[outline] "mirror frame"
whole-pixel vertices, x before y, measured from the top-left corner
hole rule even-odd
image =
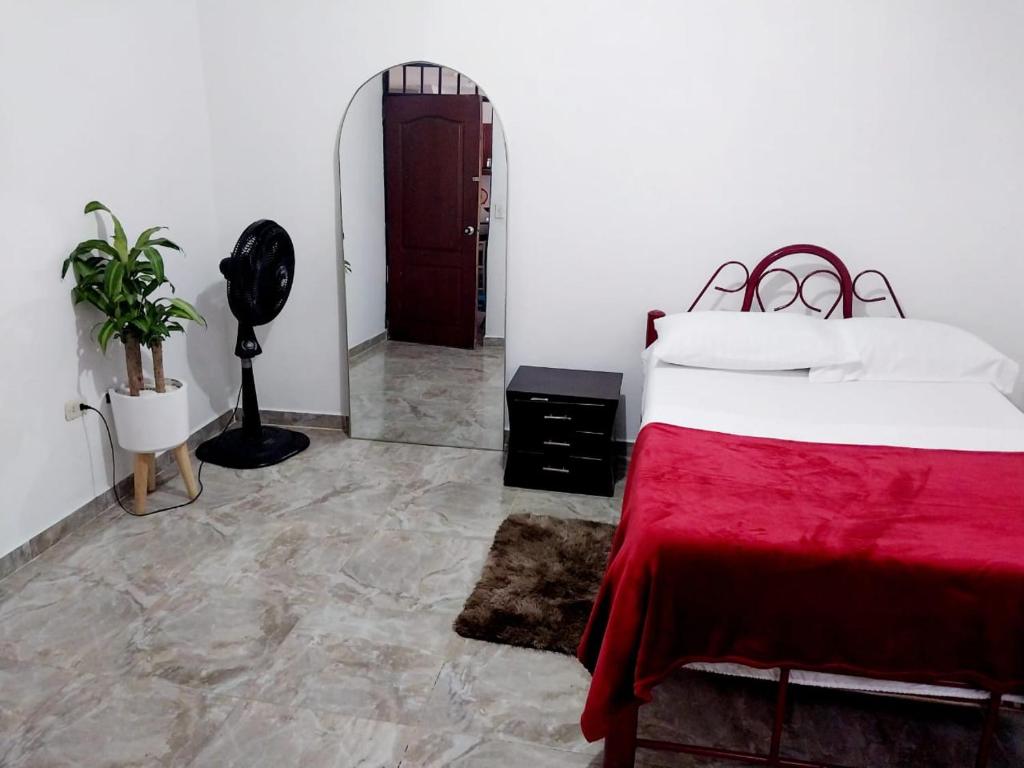
[[[338,127],[334,145],[333,165],[334,171],[335,224],[337,249],[336,263],[338,280],[340,341],[342,345],[340,380],[341,386],[342,428],[348,438],[353,438],[352,427],[354,416],[352,412],[349,344],[348,335],[348,301],[346,281],[344,231],[344,201],[342,191],[341,164],[342,139],[346,121],[357,96],[363,88],[395,67],[408,66],[421,66],[444,67],[468,77],[457,68],[435,62],[408,60],[385,67],[361,82],[349,96]],[[511,249],[510,225],[511,159],[506,125],[492,99],[489,91],[474,78],[470,78],[491,104],[493,114],[492,121],[498,120],[502,127],[502,149],[505,155],[505,264],[504,285],[505,291],[503,351],[502,425],[501,448],[495,449],[476,446],[454,446],[438,443],[412,443],[444,447],[467,448],[479,450],[505,450],[508,432],[508,409],[504,391],[510,379],[508,364],[509,308],[509,265]],[[356,437],[356,439],[379,439],[385,442],[399,442],[373,438]]]

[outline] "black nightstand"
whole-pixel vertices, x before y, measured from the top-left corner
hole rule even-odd
[[[509,450],[505,471],[505,485],[608,496],[614,495],[615,461],[612,434],[620,396],[622,373],[617,373],[520,366],[507,389],[510,427]]]

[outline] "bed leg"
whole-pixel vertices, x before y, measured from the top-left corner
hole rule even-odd
[[[789,683],[790,672],[789,668],[780,668],[780,674],[769,754],[769,765],[778,765],[780,753],[782,732],[785,720],[786,703]]]
[[[975,764],[976,768],[986,768],[991,750],[991,746],[999,716],[1002,695],[997,693],[991,693],[985,708],[985,717],[976,760]]]
[[[634,768],[637,736],[638,710],[638,704],[631,704],[613,717],[605,740],[604,749],[603,768]]]

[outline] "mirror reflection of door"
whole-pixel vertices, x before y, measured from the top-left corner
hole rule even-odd
[[[481,96],[474,95],[388,95],[384,97],[386,208],[388,271],[388,337],[393,340],[473,349],[477,340],[477,254],[482,122]]]
[[[366,83],[353,98],[341,129],[340,156],[344,256],[350,267],[345,278],[351,430],[354,437],[417,443],[500,449],[503,442],[506,163],[501,125],[485,94],[469,78],[444,66],[418,63],[395,67]]]

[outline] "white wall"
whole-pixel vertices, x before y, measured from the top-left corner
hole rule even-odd
[[[94,413],[69,424],[63,420],[63,403],[77,397],[97,406],[108,384],[123,375],[124,357],[119,347],[103,358],[89,335],[98,318],[89,308],[71,308],[71,279],[59,280],[60,261],[80,239],[97,236],[96,218],[82,215],[83,204],[95,197],[113,207],[133,235],[146,226],[164,224],[188,252],[187,257],[167,254],[167,269],[181,296],[195,300],[211,325],[167,342],[166,370],[192,385],[191,423],[197,427],[228,407],[230,379],[235,378],[218,257],[208,124],[194,2],[141,3],[128,0],[0,2],[0,198],[5,274],[0,283],[0,474],[4,500],[0,512],[0,557],[111,486],[106,439]],[[121,475],[131,469],[126,456],[117,455]]]
[[[498,113],[493,112],[493,137],[489,235],[487,257],[487,301],[485,327],[485,336],[492,338],[501,338],[505,337],[507,216],[508,202],[508,169],[504,135]]]
[[[289,227],[298,247],[299,271],[293,300],[273,328],[259,369],[267,406],[339,412],[343,407],[337,280],[337,195],[332,172],[338,127],[347,99],[368,76],[400,61],[429,60],[457,68],[479,82],[501,114],[512,157],[507,346],[509,362],[624,370],[628,435],[638,426],[644,310],[682,308],[718,262],[732,258],[754,259],[782,244],[807,240],[832,248],[854,266],[886,269],[911,315],[955,321],[984,336],[1018,359],[1024,358],[1021,244],[1024,240],[1024,45],[1024,4],[1014,0],[932,2],[928,0],[779,0],[775,2],[675,0],[484,3],[466,0],[394,4],[360,1],[203,0],[200,9],[204,59],[210,96],[222,241],[257,215],[273,215]]]
[[[352,271],[345,276],[347,300],[347,333],[349,349],[380,334],[385,331],[386,287],[386,249],[382,109],[382,77],[373,78],[356,93],[346,113],[340,140],[340,175],[344,241],[344,257],[351,263]]]

